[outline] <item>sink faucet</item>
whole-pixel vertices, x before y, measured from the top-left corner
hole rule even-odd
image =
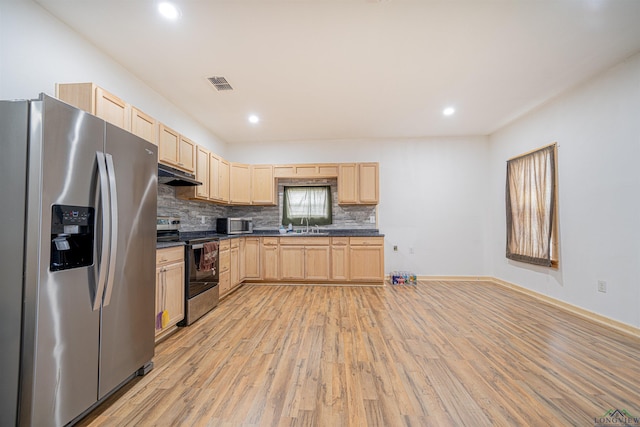
[[[301,224],[302,226],[305,219],[306,221],[306,229],[305,233],[309,233],[309,218],[307,217],[303,217],[301,220]]]

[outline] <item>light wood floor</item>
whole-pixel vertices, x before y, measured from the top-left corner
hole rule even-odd
[[[153,425],[268,426],[516,426],[594,425],[594,419],[611,409],[625,409],[634,416],[640,415],[640,341],[584,320],[519,293],[485,282],[421,282],[416,286],[356,287],[247,285],[224,300],[218,308],[189,328],[182,329],[156,348],[155,369],[146,376],[135,380],[90,414],[80,425],[99,426]]]

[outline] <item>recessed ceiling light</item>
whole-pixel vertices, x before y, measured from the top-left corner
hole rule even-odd
[[[443,110],[443,115],[448,116],[450,116],[454,114],[455,112],[455,108],[451,107],[448,107]]]
[[[249,122],[253,124],[257,124],[260,120],[260,119],[257,115],[253,114],[248,117]]]
[[[175,20],[180,16],[180,12],[178,8],[174,4],[167,2],[161,2],[158,6],[158,10],[163,17],[170,20]]]

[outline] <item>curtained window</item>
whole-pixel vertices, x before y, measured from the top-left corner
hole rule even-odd
[[[507,162],[506,205],[507,232],[506,257],[513,260],[544,266],[557,266],[556,183],[556,143],[535,151],[511,159]]]
[[[289,224],[298,225],[307,224],[305,218],[309,218],[309,225],[327,225],[332,223],[332,219],[331,186],[285,186],[283,198],[283,214],[282,223],[285,227]]]

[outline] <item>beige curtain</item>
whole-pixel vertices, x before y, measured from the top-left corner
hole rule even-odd
[[[506,257],[513,260],[525,262],[537,265],[550,266],[554,260],[553,248],[554,216],[556,199],[555,184],[555,154],[556,146],[554,144],[533,152],[511,159],[507,163],[506,202],[507,232]]]

